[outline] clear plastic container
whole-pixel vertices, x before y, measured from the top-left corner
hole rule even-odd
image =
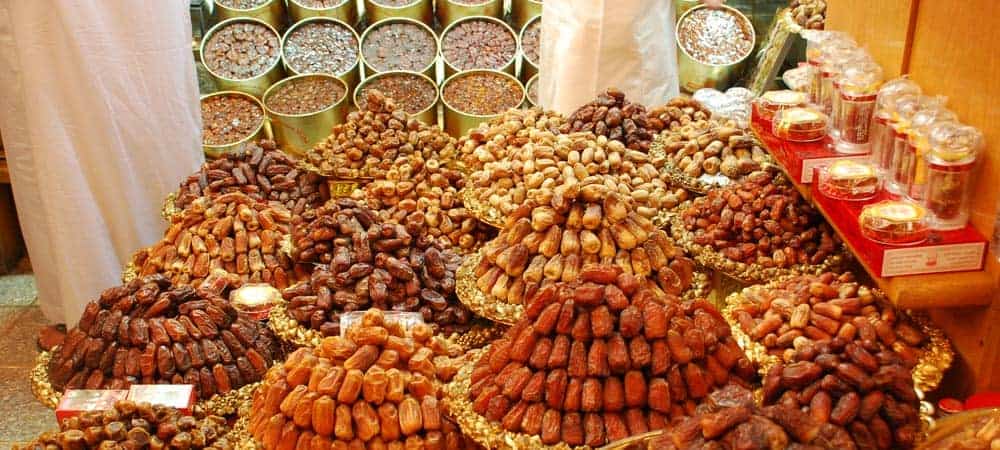
[[[865,56],[864,51],[860,49],[851,41],[834,41],[824,47],[819,68],[820,74],[819,101],[815,103],[822,108],[823,112],[828,114],[832,111],[836,88],[834,84],[839,77],[845,63]]]
[[[891,122],[892,134],[892,144],[889,155],[885,156],[890,163],[885,171],[885,186],[888,191],[898,195],[907,195],[908,184],[904,182],[908,172],[902,170],[908,147],[908,136],[913,116],[922,109],[941,107],[943,103],[943,98],[908,94],[900,97],[896,102]]]
[[[806,54],[806,60],[810,67],[811,80],[808,91],[811,103],[819,104],[821,97],[821,69],[825,49],[840,42],[855,45],[853,40],[847,33],[836,31],[814,30],[803,30],[800,34],[807,41]]]
[[[785,140],[796,142],[810,142],[823,139],[827,133],[828,117],[817,109],[810,107],[791,108],[780,111],[776,114],[772,124],[772,132],[775,136]]]
[[[859,217],[860,227],[863,235],[869,239],[887,245],[914,245],[923,242],[927,239],[930,230],[927,223],[927,210],[922,206],[910,200],[889,200],[865,206]]]
[[[931,228],[941,230],[959,229],[964,227],[969,220],[972,189],[978,156],[984,145],[983,134],[976,128],[956,123],[944,123],[933,127],[929,134],[930,149],[926,156],[926,194],[924,198],[924,204],[931,214],[930,223]]]
[[[758,113],[762,119],[769,121],[773,120],[775,114],[779,111],[795,107],[804,107],[808,104],[809,98],[808,94],[801,92],[789,90],[767,91],[754,101]]]
[[[893,117],[896,113],[896,101],[907,95],[921,95],[921,90],[919,85],[905,77],[901,77],[886,82],[879,90],[876,103],[876,108],[870,129],[870,136],[872,160],[882,175],[886,174],[890,165],[892,152],[892,130],[891,125]]]
[[[957,116],[952,112],[941,106],[922,109],[914,114],[910,122],[910,126],[907,136],[907,146],[902,158],[895,180],[900,185],[901,193],[915,200],[921,200],[924,195],[924,188],[926,184],[926,165],[925,160],[929,147],[929,133],[935,125],[957,121]]]
[[[866,60],[847,64],[838,82],[838,94],[833,125],[837,139],[836,151],[840,153],[852,154],[867,153],[870,148],[870,127],[876,103],[878,89],[883,77],[882,69],[875,63]]]
[[[271,310],[277,301],[281,299],[281,293],[275,288],[267,284],[261,283],[248,283],[231,292],[230,297],[230,304],[239,312],[246,315],[251,319],[260,321],[268,319]]]
[[[880,188],[880,179],[874,165],[870,163],[847,160],[839,160],[828,166],[822,167],[819,171],[819,187],[821,192],[828,197],[848,201],[857,201],[870,199],[876,195]]]

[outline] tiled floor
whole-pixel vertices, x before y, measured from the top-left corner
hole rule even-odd
[[[26,442],[42,432],[57,427],[53,412],[36,401],[31,392],[29,382],[29,374],[37,353],[35,341],[39,329],[47,323],[37,305],[33,275],[22,275],[0,276],[0,351],[3,355],[0,359],[0,430],[0,449],[10,449],[15,442]]]

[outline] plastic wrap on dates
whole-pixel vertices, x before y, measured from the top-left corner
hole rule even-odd
[[[455,273],[462,260],[450,249],[443,247],[413,224],[382,223],[374,212],[350,199],[340,199],[335,203],[310,211],[295,219],[293,235],[294,250],[293,255],[297,262],[315,264],[316,268],[309,281],[284,290],[283,296],[289,302],[288,313],[299,322],[328,336],[339,334],[339,313],[371,308],[390,310],[420,312],[426,321],[446,333],[468,329],[473,316],[455,297]]]
[[[380,310],[368,310],[359,324],[347,330],[345,337],[327,337],[317,348],[301,348],[290,355],[284,364],[272,368],[254,396],[249,429],[254,438],[265,450],[284,449],[306,450],[319,448],[372,449],[472,449],[477,447],[462,436],[457,426],[445,416],[441,403],[440,381],[451,379],[460,366],[448,356],[456,353],[443,338],[433,336],[429,326],[421,324],[405,331],[397,324],[384,321]]]
[[[213,277],[197,289],[187,286],[173,286],[163,275],[150,275],[104,291],[99,298],[88,303],[77,326],[69,330],[63,343],[53,355],[48,368],[49,380],[56,391],[67,389],[126,389],[132,384],[192,384],[200,400],[260,381],[272,362],[280,356],[274,337],[268,329],[259,323],[240,316],[221,295],[227,286],[225,277]]]
[[[567,282],[577,280],[584,266],[595,263],[614,264],[660,294],[678,296],[692,285],[695,265],[669,238],[666,232],[656,229],[650,220],[633,211],[627,197],[616,192],[603,183],[580,184],[572,191],[559,192],[543,204],[544,197],[525,203],[508,217],[508,227],[482,248],[483,257],[475,271],[477,287],[494,298],[514,304],[521,304],[541,288],[559,281]]]
[[[869,287],[859,284],[851,273],[839,274],[826,273],[819,275],[801,275],[761,288],[754,287],[743,291],[744,302],[733,309],[733,318],[750,338],[766,347],[771,354],[790,361],[795,351],[805,343],[838,338],[868,352],[877,352],[887,349],[895,352],[910,369],[916,365],[927,338],[917,325],[895,311],[891,306],[879,303]]]
[[[280,251],[281,241],[289,233],[290,212],[282,206],[261,203],[242,193],[234,192],[220,195],[213,198],[203,197],[193,203],[180,214],[172,217],[172,223],[160,242],[135,254],[133,262],[138,268],[139,277],[159,273],[169,277],[174,284],[198,285],[214,271],[223,270],[240,282],[262,282],[271,284],[280,289],[288,286],[296,278],[290,259]]]
[[[432,159],[416,166],[408,162],[388,170],[385,179],[374,180],[355,192],[354,198],[365,202],[369,207],[378,212],[380,218],[385,222],[405,224],[409,228],[420,229],[422,234],[434,236],[440,244],[467,252],[475,249],[496,235],[496,229],[481,222],[463,204],[459,193],[465,184],[465,175],[460,171],[443,166],[440,161]]]
[[[325,175],[348,179],[368,177],[385,180],[387,171],[404,163],[415,164],[423,160],[449,161],[457,156],[455,140],[436,126],[429,126],[411,118],[402,110],[395,107],[394,103],[377,90],[366,91],[366,109],[351,112],[345,123],[335,125],[330,136],[310,150],[305,159]]]
[[[747,360],[715,308],[701,300],[683,304],[641,287],[638,278],[613,265],[585,264],[576,282],[554,284],[538,291],[527,304],[525,317],[503,334],[477,362],[471,374],[469,398],[475,412],[513,432],[539,436],[544,444],[588,445],[595,447],[629,436],[667,427],[671,419],[694,413],[696,406],[717,388],[732,383],[748,385],[755,376],[755,367]]]
[[[766,268],[788,268],[798,264],[817,265],[836,252],[837,238],[823,218],[789,183],[776,183],[770,173],[759,171],[749,175],[745,181],[722,188],[710,190],[706,196],[697,198],[681,213],[684,227],[693,234],[694,243],[712,248],[731,261],[757,264]]]
[[[844,427],[817,420],[792,407],[779,405],[761,408],[754,405],[752,392],[739,386],[729,385],[709,395],[705,402],[698,406],[694,415],[679,419],[672,423],[669,431],[653,439],[647,448],[661,450],[686,450],[707,449],[730,450],[760,450],[783,449],[797,450],[820,449],[854,450],[858,448]]]
[[[59,430],[44,433],[31,442],[20,447],[15,444],[14,449],[27,450],[58,450],[149,449],[227,450],[236,449],[239,443],[226,436],[230,429],[225,418],[217,416],[198,417],[182,415],[178,410],[164,406],[123,400],[116,403],[113,409],[99,412],[89,411],[63,421]]]
[[[251,144],[240,150],[227,153],[221,158],[207,162],[195,173],[182,182],[174,200],[175,207],[182,210],[188,207],[198,198],[204,196],[212,196],[234,192],[242,192],[255,200],[279,203],[294,214],[300,214],[306,209],[321,205],[330,197],[327,184],[321,176],[298,168],[296,162],[287,154],[277,149],[273,141],[263,140],[256,144]]]

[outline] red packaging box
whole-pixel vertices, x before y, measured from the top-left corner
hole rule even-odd
[[[128,399],[135,402],[146,402],[155,405],[162,405],[175,408],[181,411],[183,414],[190,415],[195,403],[195,391],[193,385],[169,384],[164,384],[160,385],[132,385],[128,392]]]
[[[116,402],[127,398],[129,391],[125,390],[82,390],[70,389],[63,394],[56,409],[56,418],[59,423],[66,419],[77,416],[84,412],[91,411],[104,411],[112,409]]]

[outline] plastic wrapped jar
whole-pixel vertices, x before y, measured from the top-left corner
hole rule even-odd
[[[878,92],[875,111],[870,129],[870,136],[872,160],[881,174],[886,175],[891,159],[892,135],[891,122],[896,110],[895,102],[905,95],[921,95],[921,90],[919,85],[905,77],[901,77],[889,81],[882,85]]]
[[[865,153],[869,151],[870,127],[876,103],[878,88],[883,78],[882,69],[874,62],[860,61],[846,65],[838,82],[837,101],[834,111],[833,127],[836,131],[837,141],[836,150],[841,153],[854,154]]]
[[[880,189],[880,180],[874,164],[849,160],[839,160],[828,166],[821,168],[819,172],[819,187],[821,192],[828,197],[841,200],[852,201],[866,200],[875,196]]]
[[[866,53],[862,50],[856,47],[853,43],[839,42],[838,44],[826,48],[820,68],[821,75],[820,98],[819,105],[825,113],[832,113],[834,106],[834,101],[836,98],[836,83],[839,78],[846,64],[866,57]]]
[[[885,186],[888,191],[898,195],[907,195],[908,184],[904,183],[907,172],[903,171],[904,160],[908,147],[908,136],[911,126],[911,120],[916,113],[923,109],[943,107],[943,98],[918,95],[903,95],[895,102],[895,109],[891,123],[892,134],[891,132],[892,144],[888,157],[889,164],[884,178],[886,181]]]
[[[826,136],[828,119],[826,115],[812,107],[804,107],[800,108],[791,108],[780,111],[775,115],[772,125],[772,132],[776,137],[793,142],[808,142],[820,140]]]
[[[811,103],[819,104],[821,99],[821,86],[822,80],[821,69],[823,58],[823,54],[826,47],[829,47],[841,42],[848,44],[855,45],[853,40],[847,33],[836,31],[814,30],[804,30],[800,33],[807,43],[806,56],[811,78],[809,85],[808,92]]]
[[[248,283],[233,291],[230,295],[230,303],[239,313],[244,314],[252,319],[261,321],[268,319],[271,310],[276,303],[282,298],[280,291],[270,285],[261,283]]]
[[[863,235],[869,239],[887,245],[914,245],[925,241],[930,233],[927,222],[927,210],[922,206],[910,200],[891,200],[868,205],[864,207],[859,217],[860,227]]]
[[[957,115],[943,107],[925,109],[917,112],[911,121],[911,127],[907,137],[907,148],[902,160],[898,180],[906,186],[904,193],[912,199],[919,200],[924,198],[927,176],[926,156],[930,148],[929,135],[934,127],[948,123],[957,122]]]
[[[926,192],[924,198],[924,204],[931,214],[930,225],[932,229],[947,230],[963,228],[968,222],[975,168],[978,160],[978,156],[984,145],[983,133],[973,127],[952,122],[933,126],[928,136],[930,147],[925,159],[926,167]]]
[[[809,98],[808,94],[801,92],[789,90],[767,91],[754,102],[755,108],[760,118],[769,121],[773,120],[775,114],[779,111],[795,107],[804,107],[807,105]]]

